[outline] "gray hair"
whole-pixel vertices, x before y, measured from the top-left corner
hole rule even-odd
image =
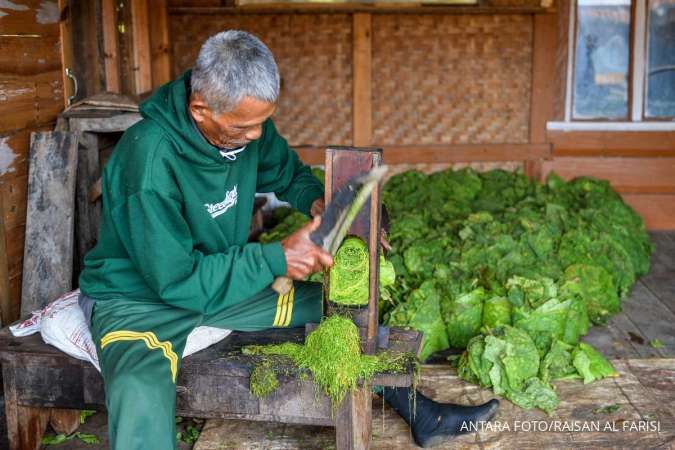
[[[261,40],[249,33],[237,30],[229,30],[217,34],[209,38],[201,48],[191,76],[191,84],[192,92],[199,93],[214,112],[218,114],[232,110],[246,97],[252,97],[258,100],[273,103],[278,99],[280,87],[280,79],[278,69],[271,51]]]

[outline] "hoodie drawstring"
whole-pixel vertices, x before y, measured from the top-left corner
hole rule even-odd
[[[236,159],[236,155],[244,150],[246,146],[242,146],[242,147],[232,150],[225,151],[221,150],[220,151],[221,156],[225,157],[226,158],[231,161],[237,160]]]

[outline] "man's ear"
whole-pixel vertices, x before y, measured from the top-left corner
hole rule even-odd
[[[194,120],[198,123],[203,123],[205,119],[211,115],[211,111],[208,106],[208,105],[204,100],[199,94],[193,94],[190,98],[189,105],[189,109]]]

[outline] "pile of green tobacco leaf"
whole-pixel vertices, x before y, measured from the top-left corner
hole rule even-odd
[[[310,220],[305,214],[288,207],[278,207],[273,212],[273,220],[275,221],[276,225],[271,229],[262,233],[258,238],[259,242],[264,243],[268,243],[281,240],[298,230]]]
[[[620,299],[628,293],[636,279],[648,271],[652,247],[641,219],[605,181],[585,177],[566,182],[552,173],[544,183],[533,182],[521,174],[498,170],[480,173],[467,168],[458,171],[448,170],[427,175],[412,170],[392,177],[384,188],[383,198],[391,219],[389,239],[393,249],[388,258],[395,267],[396,283],[382,289],[380,305],[384,320],[390,325],[410,326],[426,333],[422,359],[437,351],[451,347],[467,349],[458,362],[461,378],[486,386],[526,408],[536,407],[550,412],[557,404],[557,396],[549,383],[552,379],[578,377],[589,382],[615,373],[610,364],[593,348],[578,341],[592,324],[602,324],[621,308]]]
[[[331,400],[334,409],[338,407],[347,393],[356,388],[359,380],[368,381],[378,372],[404,372],[416,361],[413,354],[388,352],[376,355],[361,355],[359,331],[351,319],[336,314],[324,319],[320,325],[307,336],[305,344],[285,343],[277,345],[249,346],[243,349],[245,354],[276,356],[286,357],[295,365],[301,369],[308,369],[311,373],[314,381]],[[260,397],[270,395],[279,385],[273,365],[266,359],[254,368],[251,378],[251,392]]]
[[[310,220],[305,214],[291,208],[283,206],[276,208],[273,212],[272,222],[275,224],[273,228],[262,233],[258,238],[259,242],[264,243],[268,243],[281,240],[299,229]],[[316,178],[324,185],[325,174],[324,170],[318,167],[311,168],[312,175]]]

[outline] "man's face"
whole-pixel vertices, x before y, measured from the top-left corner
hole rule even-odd
[[[246,97],[231,111],[216,115],[199,94],[193,94],[190,99],[189,108],[193,118],[202,133],[211,144],[222,149],[233,149],[241,147],[261,137],[262,132],[262,124],[275,112],[276,104],[258,100],[252,97]]]

